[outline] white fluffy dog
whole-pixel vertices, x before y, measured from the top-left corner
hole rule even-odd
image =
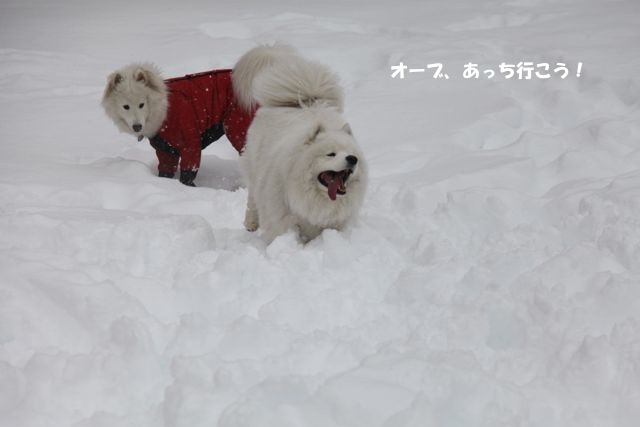
[[[233,84],[239,100],[247,109],[257,103],[260,107],[247,133],[247,143],[240,161],[240,166],[248,188],[248,200],[244,227],[251,231],[261,228],[267,242],[290,229],[296,229],[302,242],[316,238],[326,228],[341,229],[357,215],[363,200],[367,183],[367,169],[364,157],[353,136],[349,126],[343,117],[343,96],[336,75],[323,65],[300,58],[292,48],[285,46],[263,47],[252,49],[240,59],[233,71]]]

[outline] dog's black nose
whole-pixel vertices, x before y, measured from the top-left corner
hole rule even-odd
[[[346,161],[351,165],[353,165],[357,164],[358,160],[358,159],[356,156],[350,155],[346,157]]]
[[[137,132],[141,131],[142,127],[142,125],[140,124],[134,124],[133,126],[132,124],[132,129],[136,132]]]

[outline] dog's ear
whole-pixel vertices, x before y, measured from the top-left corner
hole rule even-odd
[[[353,136],[352,130],[349,124],[347,123],[345,123],[341,130],[351,136]]]
[[[107,79],[107,85],[105,90],[104,95],[105,98],[109,96],[115,89],[119,83],[123,80],[123,78],[121,74],[117,72],[113,72]]]
[[[155,77],[152,72],[145,68],[141,67],[136,70],[134,74],[135,80],[144,84],[148,87],[154,90],[159,90],[159,83]]]
[[[149,71],[144,68],[141,67],[136,70],[134,74],[134,78],[136,81],[144,83],[146,86],[151,80],[149,72]]]
[[[314,142],[319,134],[320,133],[324,131],[324,128],[319,124],[316,129],[313,130],[313,131],[307,139],[306,144],[310,144]]]

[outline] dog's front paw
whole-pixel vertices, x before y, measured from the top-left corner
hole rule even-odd
[[[317,237],[321,234],[323,229],[320,227],[313,226],[309,224],[298,224],[296,227],[297,231],[298,239],[302,244],[306,244]]]
[[[247,209],[245,216],[244,225],[247,231],[251,232],[255,232],[259,227],[259,223],[258,218],[257,211]]]
[[[180,182],[185,185],[193,187],[195,187],[195,185],[194,181],[197,173],[197,170],[182,170],[180,173]]]

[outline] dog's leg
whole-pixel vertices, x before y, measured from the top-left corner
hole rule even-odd
[[[248,192],[247,206],[246,210],[244,223],[245,227],[248,231],[253,232],[257,230],[259,226],[259,218],[258,213],[252,194],[251,189]]]
[[[199,137],[197,135],[193,135],[193,130],[186,132],[186,140],[189,142],[190,146],[180,151],[180,182],[185,185],[195,187],[194,181],[200,166],[201,158],[201,149]]]
[[[179,158],[177,155],[160,150],[156,149],[156,154],[159,162],[158,165],[158,177],[173,178],[177,169]]]
[[[283,214],[278,216],[267,216],[267,218],[262,218],[263,220],[261,226],[263,232],[262,237],[269,245],[274,239],[290,230],[296,229],[295,218],[288,213]],[[272,215],[275,212],[271,212]]]
[[[306,221],[303,220],[298,222],[297,228],[299,240],[304,244],[314,239],[321,234],[323,229],[320,227],[315,226],[310,224]]]
[[[197,170],[181,170],[180,175],[180,182],[185,185],[193,187],[195,187],[194,181],[196,177],[197,173]]]
[[[262,237],[268,245],[279,236],[287,232],[289,228],[284,226],[281,224],[276,224],[264,225],[263,223],[262,231],[263,229]]]

